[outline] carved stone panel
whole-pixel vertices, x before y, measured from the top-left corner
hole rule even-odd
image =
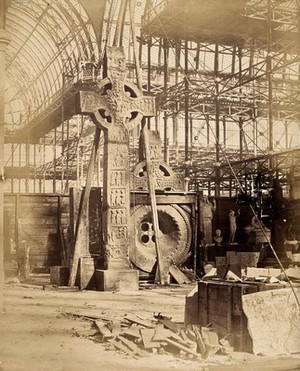
[[[158,132],[153,131],[149,131],[148,138],[149,136],[150,158],[151,162],[154,186],[155,190],[161,190],[184,191],[184,175],[182,174],[175,173],[168,164],[163,161],[162,149],[161,142]],[[148,181],[146,169],[146,164],[144,154],[144,146],[142,142],[140,142],[140,158],[142,161],[138,164],[137,164],[131,177],[131,185],[132,189],[139,190],[148,190]]]

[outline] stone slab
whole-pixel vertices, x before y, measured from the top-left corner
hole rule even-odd
[[[286,270],[285,269],[285,274],[289,277],[291,278],[300,279],[300,268],[296,266],[295,267],[291,267]]]
[[[227,251],[227,263],[231,265],[238,264],[240,264],[246,267],[256,267],[259,259],[259,252],[245,252]]]
[[[139,289],[138,280],[138,270],[116,270],[112,269],[104,270],[100,270],[96,269],[96,289],[99,291],[135,291]]]
[[[281,273],[281,269],[267,268],[261,268],[247,267],[246,273],[247,271],[247,277],[251,277],[256,278],[254,277],[264,276],[269,277],[267,276],[274,277],[278,277]]]
[[[260,354],[269,356],[294,353],[300,353],[300,312],[295,297],[290,288],[276,290],[264,291],[242,296],[243,310],[248,320],[248,329],[253,342],[253,351],[256,355]],[[300,288],[295,288],[296,295],[300,298]]]

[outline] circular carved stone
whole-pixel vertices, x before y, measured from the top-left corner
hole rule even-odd
[[[127,81],[118,86],[111,80],[108,78],[104,78],[98,85],[98,91],[101,96],[106,99],[106,107],[94,112],[94,115],[96,119],[96,125],[98,121],[101,125],[101,126],[107,129],[111,127],[112,123],[119,124],[119,119],[120,119],[128,131],[136,127],[140,122],[143,116],[135,102],[143,96],[140,90],[133,84]]]
[[[192,238],[192,231],[187,213],[177,205],[157,205],[160,233],[160,246],[163,258],[168,260],[178,266],[185,261],[189,252]],[[132,229],[130,234],[131,238],[129,252],[129,257],[132,263],[138,268],[146,272],[151,272],[156,262],[156,258],[155,239],[152,220],[151,207],[148,205],[139,205],[134,208],[131,213],[132,223]]]

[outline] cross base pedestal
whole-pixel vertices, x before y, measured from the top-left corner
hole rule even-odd
[[[130,269],[118,270],[110,269],[106,270],[102,270],[96,269],[96,289],[99,291],[137,291],[139,288],[138,281],[139,283],[139,275],[137,270]]]

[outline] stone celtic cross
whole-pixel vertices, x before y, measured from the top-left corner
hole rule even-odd
[[[144,97],[141,92],[135,85],[125,81],[126,71],[126,63],[123,48],[119,47],[107,47],[106,54],[107,77],[97,84],[94,90],[80,91],[79,96],[79,112],[85,114],[89,114],[95,124],[104,130],[104,158],[103,181],[103,236],[107,260],[106,269],[128,269],[129,265],[128,255],[129,239],[128,235],[130,218],[130,182],[129,159],[129,131],[139,124],[143,116],[153,116],[155,112],[154,97]]]

